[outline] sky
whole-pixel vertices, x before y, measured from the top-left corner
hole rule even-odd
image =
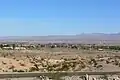
[[[31,36],[58,35],[74,35],[84,33],[113,33],[120,32],[120,0],[0,0],[0,36]]]

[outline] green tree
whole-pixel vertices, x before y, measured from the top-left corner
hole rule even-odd
[[[13,50],[15,49],[16,45],[14,44],[12,44]]]

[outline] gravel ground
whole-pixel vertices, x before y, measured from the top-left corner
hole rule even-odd
[[[54,80],[52,79],[47,79],[49,78],[43,79],[42,79],[34,77],[35,78],[12,78],[4,79],[0,79],[1,80]],[[79,76],[75,76],[69,77],[67,76],[60,79],[65,80],[87,80],[85,79],[81,79],[81,77]],[[104,80],[102,79],[103,75],[102,77],[101,75],[101,79],[97,78],[100,77],[99,75],[97,76],[89,76],[89,80]],[[108,79],[103,79],[106,80],[120,80],[120,78],[117,77],[119,76],[109,76]]]

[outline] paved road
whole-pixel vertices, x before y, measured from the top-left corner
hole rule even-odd
[[[0,79],[1,80],[54,80],[52,79],[46,79],[34,78],[7,78],[5,79]],[[73,76],[71,77],[65,77],[61,80],[84,80],[86,79],[81,79],[80,76]],[[104,80],[101,78],[102,79],[98,78],[98,75],[97,77],[93,77],[91,76],[90,75],[89,80],[97,79],[95,80]],[[108,77],[108,80],[114,80],[112,79],[116,80],[120,80],[120,78],[116,77]],[[56,80],[58,80],[57,78]],[[99,76],[99,77],[100,77],[101,76]],[[107,79],[106,78],[106,80],[107,80]]]
[[[30,72],[26,73],[26,72],[21,73],[23,72],[19,73],[0,73],[0,78],[9,78],[13,77],[11,78],[20,77],[37,77],[43,75],[41,76],[45,75],[43,76],[49,76],[49,77],[53,76],[51,77],[60,76],[66,76],[64,75],[69,76],[73,76],[74,74],[74,76],[87,75],[85,74],[92,75],[100,75],[113,74],[120,74],[120,71],[116,71],[114,72],[48,72],[44,73],[40,72],[42,73],[38,72]]]
[[[113,74],[111,75],[115,74],[119,75],[120,73],[120,72],[116,72],[118,71],[114,72],[59,72],[55,73],[57,72],[45,73],[40,73],[38,72],[34,73],[36,72],[26,73],[0,73],[0,77],[1,79],[0,80],[43,80],[39,78],[34,78],[39,76],[42,75],[43,75],[51,77],[56,77],[57,78],[62,76],[74,76],[72,78],[66,77],[63,79],[66,80],[81,80],[80,77],[80,75],[87,75],[85,74],[92,75],[104,75]],[[45,80],[51,80],[49,79],[42,79]],[[3,78],[5,79],[2,79]]]

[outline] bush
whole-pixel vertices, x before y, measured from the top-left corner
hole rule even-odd
[[[18,70],[14,69],[13,72],[26,72],[23,70]]]
[[[29,70],[29,72],[32,72],[37,71],[39,70],[35,67],[31,67]]]

